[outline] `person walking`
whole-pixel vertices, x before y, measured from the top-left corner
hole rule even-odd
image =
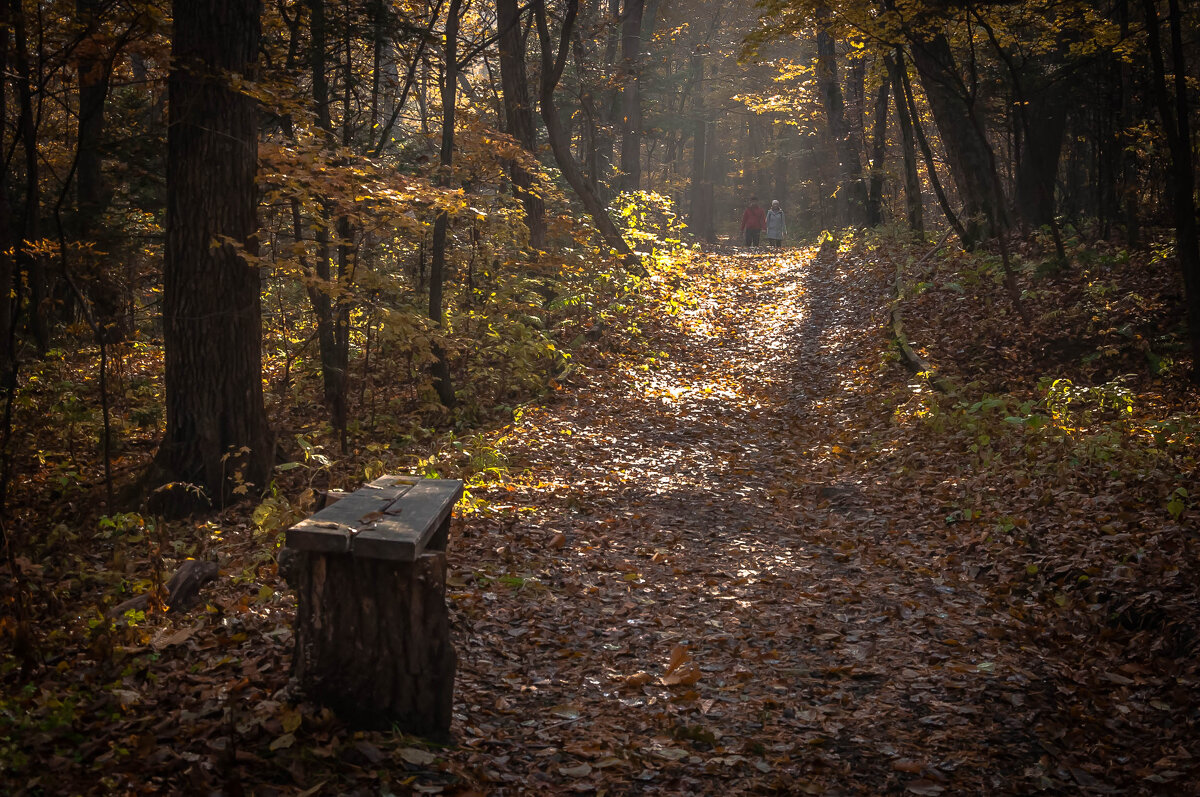
[[[779,200],[773,200],[770,209],[765,216],[765,224],[767,245],[777,248],[781,248],[786,229],[784,216]]]
[[[764,211],[758,204],[758,197],[750,197],[749,206],[744,210],[740,229],[745,238],[745,246],[750,247],[758,247],[760,240],[760,233],[766,226],[766,219]]]

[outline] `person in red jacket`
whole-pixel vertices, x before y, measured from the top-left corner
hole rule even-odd
[[[758,247],[761,232],[766,226],[766,218],[765,211],[759,206],[757,197],[750,197],[749,204],[743,214],[740,230],[745,235],[745,246],[750,247]]]

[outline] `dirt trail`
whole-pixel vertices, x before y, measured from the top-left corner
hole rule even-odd
[[[1031,654],[1026,668],[995,663],[1015,620],[971,587],[972,568],[941,551],[921,525],[940,512],[906,491],[898,466],[937,468],[912,451],[890,450],[891,392],[904,387],[903,373],[884,361],[887,268],[871,274],[796,249],[783,256],[711,257],[689,273],[703,302],[658,334],[655,362],[589,371],[562,392],[562,400],[526,414],[504,446],[511,475],[479,496],[490,506],[457,526],[451,564],[460,672],[455,734],[464,747],[450,754],[466,779],[482,788],[637,792],[937,793],[1024,792],[1033,785],[1021,774],[1042,755],[1030,728],[1039,662]]]

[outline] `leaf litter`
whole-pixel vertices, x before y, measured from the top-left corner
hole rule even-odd
[[[686,273],[686,301],[676,314],[648,314],[641,344],[609,335],[548,402],[527,408],[497,439],[508,466],[471,487],[471,511],[455,518],[449,550],[451,619],[459,662],[452,746],[440,747],[394,733],[351,733],[329,712],[306,701],[288,681],[290,596],[269,561],[252,568],[241,587],[224,586],[207,606],[177,618],[154,617],[143,640],[93,640],[114,650],[65,653],[32,688],[6,702],[5,766],[24,765],[17,793],[203,791],[264,794],[601,792],[608,793],[1160,793],[1182,787],[1196,770],[1195,534],[1158,507],[1128,507],[1120,492],[1032,469],[1015,476],[988,465],[954,432],[929,423],[937,402],[888,355],[887,322],[895,266],[861,246],[836,257],[801,248],[770,256],[697,256]],[[921,296],[926,324],[905,311],[932,358],[969,339],[953,319],[966,317],[955,292],[950,316]],[[253,535],[229,534],[225,551],[252,560]]]

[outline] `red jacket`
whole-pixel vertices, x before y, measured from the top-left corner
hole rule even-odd
[[[746,229],[759,230],[763,230],[766,226],[766,222],[765,211],[760,207],[756,205],[747,208],[744,212],[741,223],[740,231],[744,232]]]

